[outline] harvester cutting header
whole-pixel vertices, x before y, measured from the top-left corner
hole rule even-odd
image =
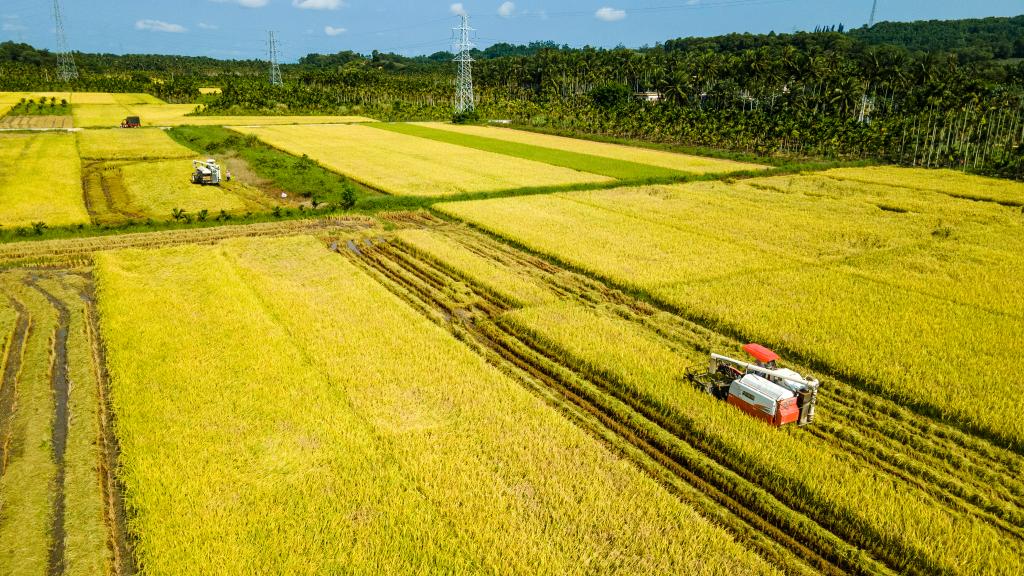
[[[755,359],[756,363],[745,362],[717,354],[712,354],[708,371],[704,373],[692,370],[687,371],[687,378],[708,393],[738,408],[748,414],[778,427],[795,422],[801,426],[811,423],[814,417],[819,381],[809,376],[805,377],[790,369],[777,367],[779,356],[771,350],[759,344],[747,344],[742,348]]]

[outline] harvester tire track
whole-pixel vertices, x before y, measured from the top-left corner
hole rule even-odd
[[[792,555],[791,560],[829,574],[841,574],[851,570],[866,573],[886,572],[879,564],[872,569],[859,565],[841,565],[842,556],[838,554],[824,554],[801,542],[773,524],[772,519],[763,518],[746,505],[692,472],[683,464],[675,460],[664,447],[651,443],[631,428],[621,423],[616,415],[607,413],[599,407],[570,389],[531,361],[518,354],[507,345],[488,335],[480,327],[490,323],[488,311],[479,309],[460,316],[453,311],[445,316],[450,325],[458,325],[461,331],[469,333],[479,344],[497,354],[503,360],[555,392],[559,397],[593,417],[622,441],[639,450],[676,478],[710,497],[743,527],[728,526],[730,532],[742,540],[751,541],[748,531],[753,531],[776,543],[782,543],[782,548]],[[422,285],[403,278],[393,270],[381,268],[381,263],[376,254],[366,253],[363,258],[345,253],[363,267],[369,267],[375,274],[388,279],[387,285],[393,290],[398,289],[424,303],[414,308],[425,310],[435,306],[449,311],[452,304]],[[762,554],[770,558],[778,555],[779,551],[763,542],[754,546]],[[529,345],[518,341],[518,337],[505,332],[494,323],[495,329],[512,338],[524,349],[532,349]],[[721,514],[710,513],[702,508],[706,516],[717,522],[722,522]],[[455,322],[454,318],[471,318],[482,317],[480,322],[469,321]],[[405,269],[413,278],[420,278],[420,274]]]
[[[50,377],[54,400],[54,415],[51,440],[56,468],[54,479],[53,514],[51,533],[52,538],[47,571],[49,576],[61,576],[65,569],[65,544],[66,540],[65,519],[65,454],[69,425],[69,399],[70,381],[67,361],[70,320],[70,313],[66,304],[37,284],[37,278],[33,277],[27,280],[28,285],[43,295],[57,312],[58,319],[52,342]]]
[[[17,316],[14,330],[9,338],[5,353],[3,376],[0,382],[0,479],[4,474],[7,466],[13,421],[17,403],[17,380],[21,371],[23,353],[31,324],[31,318],[26,307],[20,302],[13,298],[9,297],[9,304],[15,309]]]
[[[110,402],[110,379],[107,367],[105,349],[101,336],[98,313],[95,307],[96,300],[91,275],[89,285],[79,293],[83,301],[86,320],[86,328],[91,350],[93,369],[96,377],[98,406],[100,459],[98,471],[104,504],[105,523],[108,529],[107,546],[111,556],[113,576],[133,576],[137,571],[133,542],[127,530],[127,514],[124,501],[124,487],[117,472],[120,453],[120,446],[115,432],[113,409]]]

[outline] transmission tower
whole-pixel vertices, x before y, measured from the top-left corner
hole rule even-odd
[[[874,0],[873,3],[871,14],[868,25],[869,28],[874,26],[875,21],[876,17],[878,0]]]
[[[60,4],[60,0],[53,0],[53,15],[55,23],[55,29],[57,37],[58,75],[61,81],[66,82],[77,79],[79,76],[78,71],[68,44],[63,23],[62,11]]]
[[[279,57],[277,41],[275,32],[269,30],[268,35],[268,52],[270,67],[270,84],[274,86],[279,86],[283,84],[279,64]]]
[[[461,17],[461,25],[453,30],[453,46],[456,53],[454,61],[458,63],[458,74],[456,91],[455,112],[460,113],[469,112],[475,110],[475,100],[473,86],[472,67],[473,59],[470,52],[475,46],[471,39],[471,32],[475,31],[469,25],[469,17],[464,13]]]

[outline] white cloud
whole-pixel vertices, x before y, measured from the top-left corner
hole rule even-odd
[[[329,26],[325,26],[324,31],[328,36],[337,36],[345,33],[347,30],[346,28]]]
[[[292,5],[300,9],[321,10],[336,10],[346,5],[344,0],[292,0]]]
[[[457,3],[450,4],[450,11],[454,14],[458,16],[464,16],[468,15],[468,13],[461,2]]]
[[[595,16],[598,19],[607,22],[613,22],[620,21],[626,18],[627,14],[625,10],[617,9],[609,7],[602,7],[596,11]]]
[[[266,6],[269,2],[269,0],[211,0],[219,3],[235,3],[243,7],[250,8],[260,8]]]
[[[214,24],[210,24],[203,22],[198,23],[198,25],[199,29],[209,30],[218,30],[219,26]]]
[[[514,14],[516,6],[514,2],[506,1],[499,6],[498,11],[499,16],[506,18],[510,18]]]
[[[146,19],[138,20],[135,24],[135,28],[139,30],[144,30],[158,32],[179,33],[183,33],[187,31],[183,26],[158,20]]]

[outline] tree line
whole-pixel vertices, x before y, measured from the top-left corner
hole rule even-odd
[[[785,34],[733,34],[708,38],[683,38],[640,49],[571,48],[543,42],[524,46],[498,45],[476,53],[475,81],[479,112],[484,116],[547,129],[714,147],[758,153],[841,158],[873,158],[912,165],[952,167],[1024,179],[1024,62],[1014,59],[1020,53],[1024,16],[955,22],[883,23],[855,30]],[[150,55],[75,55],[83,72],[80,89],[148,92],[170,100],[195,101],[200,85],[222,86],[222,95],[206,99],[205,114],[361,113],[392,120],[450,118],[455,73],[449,52],[409,58],[395,54],[342,52],[332,55],[310,54],[295,64],[282,66],[285,86],[269,86],[265,62]],[[0,89],[37,90],[57,88],[56,79],[43,81],[38,73],[54,55],[8,43],[0,44]]]

